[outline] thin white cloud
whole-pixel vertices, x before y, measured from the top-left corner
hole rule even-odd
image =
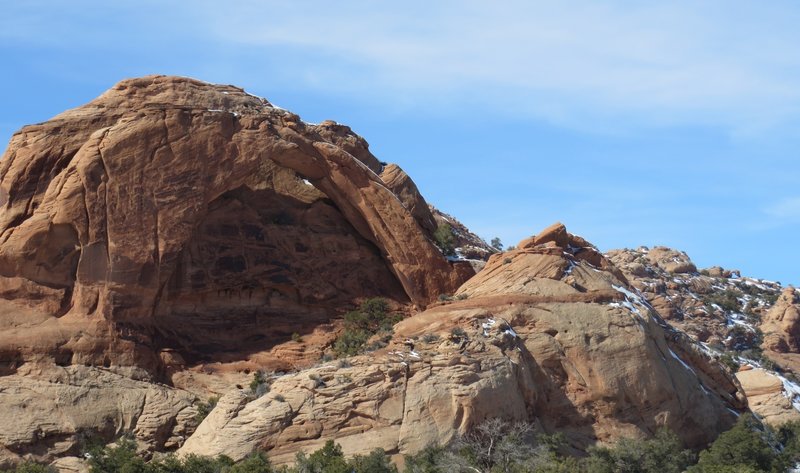
[[[800,117],[800,5],[794,0],[759,2],[736,0],[679,0],[668,2],[639,2],[628,0],[499,1],[457,0],[386,2],[363,0],[336,2],[313,0],[238,0],[221,7],[218,1],[171,2],[140,0],[58,2],[33,0],[26,2],[7,2],[0,7],[0,40],[12,48],[14,42],[80,50],[105,48],[110,52],[140,51],[143,45],[169,50],[176,45],[210,50],[202,64],[186,66],[194,72],[227,70],[232,80],[259,77],[274,85],[278,80],[389,106],[430,108],[448,113],[492,112],[509,116],[542,118],[561,125],[590,130],[622,130],[640,125],[716,126],[738,133],[762,134],[766,131],[797,129]],[[235,58],[240,49],[250,51],[247,64],[225,59],[226,53]],[[179,68],[181,50],[173,51]]]
[[[773,204],[764,210],[767,215],[784,223],[795,222],[800,222],[800,197],[792,197],[790,198],[786,198]]]
[[[482,105],[490,101],[508,113],[533,115],[574,126],[611,118],[639,122],[723,126],[743,133],[799,119],[800,103],[800,7],[791,2],[683,1],[667,3],[579,0],[555,2],[508,1],[504,2],[465,1],[372,3],[244,1],[223,16],[214,8],[207,18],[213,31],[220,39],[241,45],[277,48],[321,55],[323,60],[303,66],[316,79],[316,85],[347,93],[389,93],[404,101],[407,93],[419,99],[473,101]]]

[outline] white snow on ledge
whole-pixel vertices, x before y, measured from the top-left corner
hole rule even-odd
[[[789,380],[783,376],[775,372],[775,376],[779,378],[782,382],[784,391],[783,395],[790,400],[795,410],[800,411],[800,385],[794,382]]]
[[[686,369],[690,371],[696,376],[698,376],[697,375],[694,369],[692,368],[686,363],[671,349],[669,349],[669,352],[673,358],[680,362]]]
[[[496,324],[496,320],[492,318],[488,318],[486,322],[482,324],[483,331],[483,335],[486,337],[490,336],[489,335],[489,330]]]

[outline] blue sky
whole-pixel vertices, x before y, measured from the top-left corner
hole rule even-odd
[[[157,73],[182,75],[240,86],[314,122],[330,118],[349,125],[368,140],[379,159],[398,163],[412,175],[428,201],[459,218],[479,235],[512,244],[557,220],[604,249],[662,244],[686,250],[698,265],[740,268],[746,275],[800,284],[800,4],[793,1],[750,2],[692,0],[668,2],[606,1],[408,1],[404,2],[232,1],[23,1],[0,4],[0,101],[0,138],[5,142],[21,125],[40,121],[90,100],[122,78]]]

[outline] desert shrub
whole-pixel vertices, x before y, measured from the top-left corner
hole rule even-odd
[[[341,374],[343,375],[337,375],[335,379],[340,384],[347,384],[352,382],[352,378],[350,375],[346,374]]]
[[[764,297],[766,306],[769,307],[773,306],[777,301],[779,294],[777,293],[769,293],[771,294],[766,294]]]
[[[554,434],[540,434],[535,438],[539,446],[537,453],[538,457],[536,467],[533,471],[537,473],[567,473],[586,472],[585,465],[581,465],[581,461],[577,458],[562,455],[560,451],[565,449],[567,443],[566,438],[562,433]]]
[[[253,378],[250,383],[249,388],[253,396],[257,398],[262,396],[268,392],[269,392],[269,384],[264,372],[258,370],[253,374]]]
[[[371,298],[362,303],[358,310],[352,311],[345,315],[345,328],[350,329],[358,329],[373,333],[376,333],[381,330],[391,330],[392,326],[401,319],[396,316],[387,313],[389,307],[386,301],[381,298]]]
[[[496,250],[501,250],[503,249],[503,245],[499,237],[496,237],[491,240],[491,243],[490,243],[492,247],[498,249]]]
[[[723,291],[713,292],[704,296],[703,299],[706,304],[715,304],[727,312],[740,312],[740,304],[738,298],[742,297],[742,294],[739,290],[727,289]]]
[[[316,373],[312,373],[308,375],[308,378],[314,382],[314,386],[317,387],[324,386],[325,384],[324,380],[317,374]]]
[[[133,440],[126,438],[122,438],[116,442],[116,446],[94,447],[89,452],[90,473],[149,473],[146,465],[143,459],[136,454],[136,444]]]
[[[759,307],[760,307],[757,299],[752,299],[743,307],[743,313],[747,318],[750,323],[754,324],[760,322],[761,318],[758,312]]]
[[[382,449],[377,449],[366,455],[357,455],[349,459],[345,458],[341,446],[330,440],[322,447],[309,455],[300,451],[296,456],[295,466],[280,471],[287,473],[398,473],[397,468],[391,464],[390,459]]]
[[[398,473],[397,467],[393,465],[383,449],[378,448],[374,450],[367,455],[357,455],[351,458],[348,462],[349,467],[353,473]]]
[[[458,342],[462,340],[466,340],[468,338],[467,334],[465,330],[459,327],[454,327],[456,328],[451,329],[450,336],[451,341]]]
[[[270,473],[273,471],[267,457],[262,453],[254,453],[249,456],[240,462],[232,466],[226,473]]]
[[[380,339],[375,340],[367,345],[364,350],[365,352],[369,352],[377,350],[384,348],[388,346],[388,342],[391,338],[391,334],[390,334]]]
[[[136,443],[129,439],[122,439],[114,446],[109,446],[94,449],[89,456],[90,473],[269,473],[273,471],[266,457],[262,454],[254,454],[235,464],[229,457],[221,456],[214,458],[197,455],[188,455],[183,458],[170,455],[146,463],[136,452]],[[39,473],[46,470],[31,470],[24,473]]]
[[[791,466],[797,465],[800,461],[800,421],[790,421],[779,428],[775,434],[775,437],[782,447],[781,453],[773,466],[773,470],[784,470],[789,471]]]
[[[297,332],[293,332],[291,336],[291,340],[295,342],[302,342],[302,339],[301,335]]]
[[[736,284],[737,289],[744,294],[747,294],[754,297],[759,297],[768,298],[771,296],[778,296],[773,290],[766,289],[762,289],[755,285],[747,284],[743,282],[740,282]]]
[[[443,223],[437,227],[433,234],[434,240],[444,255],[451,256],[455,255],[455,240],[452,228],[449,224]]]
[[[426,334],[422,336],[422,341],[425,343],[434,343],[440,340],[439,336],[435,334]]]
[[[534,435],[532,425],[527,423],[516,423],[496,418],[485,421],[446,447],[429,447],[414,455],[405,456],[406,473],[430,473],[475,472],[484,473],[501,472],[578,471],[573,469],[555,469],[564,460],[556,454],[552,444],[540,440]]]
[[[351,356],[361,353],[365,348],[368,340],[377,333],[382,331],[390,333],[394,324],[401,320],[401,316],[388,313],[389,305],[383,298],[372,298],[363,302],[358,310],[347,313],[344,317],[344,332],[338,338],[334,344],[333,351],[338,357]],[[380,344],[370,348],[374,349],[381,348]]]
[[[654,438],[646,440],[623,439],[611,447],[601,447],[590,449],[590,456],[582,459],[566,456],[560,453],[566,449],[566,438],[560,433],[535,435],[531,423],[514,423],[499,419],[488,419],[448,446],[429,446],[416,454],[405,456],[405,473],[436,473],[467,472],[490,473],[498,472],[521,473],[681,473],[694,462],[695,456],[690,450],[684,449],[679,438],[674,434],[665,430],[658,433]]]
[[[619,440],[614,447],[596,447],[590,449],[590,456],[582,462],[583,470],[598,473],[681,473],[689,466],[694,463],[694,453],[684,449],[680,440],[675,434],[667,430],[660,430],[654,438],[645,440],[623,439]]]
[[[359,354],[362,350],[370,336],[368,332],[361,330],[345,329],[345,331],[339,336],[334,344],[333,350],[336,355],[340,357],[351,356]]]
[[[184,458],[179,458],[173,455],[170,455],[146,464],[146,473],[230,473],[234,463],[229,457],[224,456],[220,456],[213,458],[196,455],[189,455]]]
[[[24,462],[18,465],[17,465],[15,469],[7,470],[0,470],[5,472],[12,473],[56,473],[55,469],[49,466],[35,463],[36,462]]]
[[[526,423],[513,423],[496,418],[485,421],[477,426],[470,432],[462,437],[454,444],[454,448],[466,462],[455,462],[462,465],[465,463],[484,472],[501,471],[512,471],[520,469],[533,469],[536,465],[537,459],[543,455],[545,449],[535,445],[533,441],[533,429],[531,425]]]
[[[414,455],[405,456],[406,473],[494,472],[581,473],[752,473],[770,472],[774,473],[790,471],[800,460],[800,422],[789,422],[775,432],[761,426],[752,415],[743,415],[732,429],[722,434],[708,449],[701,453],[699,463],[694,452],[684,449],[679,437],[667,430],[659,431],[653,438],[644,440],[622,439],[612,446],[590,448],[588,457],[582,459],[561,455],[566,443],[563,434],[533,436],[530,425],[513,423],[495,419],[484,422],[467,435],[447,446],[430,446]]]
[[[304,452],[299,452],[296,457],[296,462],[294,468],[288,470],[292,473],[351,473],[351,470],[345,458],[340,445],[336,444],[329,439],[322,448],[307,456]]]
[[[234,462],[230,458],[223,456],[212,458],[191,454],[178,461],[181,469],[164,471],[163,473],[227,473]],[[162,471],[154,470],[158,473],[162,473]]]
[[[763,333],[758,329],[753,330],[745,326],[737,324],[730,328],[727,333],[729,340],[724,343],[728,346],[735,350],[740,351],[748,349],[752,347],[758,347],[761,343],[763,339]]]
[[[194,416],[198,424],[202,422],[214,408],[217,405],[219,398],[218,396],[211,396],[207,401],[198,403],[197,406],[197,414]]]
[[[762,352],[760,356],[757,361],[761,364],[761,367],[767,370],[774,371],[781,371],[781,367],[776,363],[770,359]]]
[[[438,446],[429,446],[413,455],[404,455],[405,468],[404,473],[446,473],[441,468],[444,462],[447,451],[444,447]]]
[[[772,470],[773,464],[777,465],[777,454],[773,447],[766,441],[766,434],[756,419],[751,414],[743,414],[733,428],[721,434],[712,444],[709,448],[701,452],[698,463],[687,471],[694,473],[745,472],[768,472]]]
[[[766,355],[764,353],[762,349],[758,346],[755,346],[742,351],[738,354],[743,358],[755,361],[765,369],[773,371],[780,371],[780,367]],[[758,341],[759,345],[762,342]]]
[[[726,366],[733,372],[737,372],[741,364],[736,360],[734,356],[727,352],[723,353],[719,360],[722,364]]]

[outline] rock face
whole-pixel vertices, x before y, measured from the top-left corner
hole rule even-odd
[[[408,175],[397,164],[387,164],[379,175],[386,185],[401,201],[414,217],[418,224],[426,231],[429,236],[436,230],[437,224],[427,202],[423,198],[415,184]]]
[[[782,293],[775,304],[766,314],[760,327],[764,334],[763,348],[783,353],[800,353],[800,300],[794,287],[788,287]]]
[[[412,181],[398,168],[383,170],[396,195],[381,178],[382,164],[369,152],[367,143],[344,126],[329,121],[315,126],[233,86],[218,86],[184,78],[155,76],[123,81],[92,102],[15,134],[0,164],[0,297],[26,305],[39,314],[26,321],[16,320],[0,342],[0,351],[7,371],[45,351],[60,362],[142,366],[156,374],[168,368],[158,354],[165,350],[192,364],[210,353],[230,350],[255,351],[327,321],[362,297],[381,296],[397,302],[425,306],[440,294],[453,292],[471,273],[468,266],[453,268],[427,237],[429,214]],[[33,350],[24,343],[38,326],[48,330]]]
[[[26,365],[26,370],[0,378],[0,465],[10,464],[20,456],[40,461],[63,455],[77,455],[91,438],[114,438],[125,433],[131,433],[142,445],[154,450],[176,448],[194,431],[196,410],[193,404],[196,397],[190,393],[134,379],[128,374],[119,374],[105,369],[76,366],[41,368]]]
[[[735,412],[748,406],[736,379],[687,337],[667,326],[615,271],[607,260],[583,240],[568,234],[561,226],[558,238],[535,238],[513,251],[492,256],[484,270],[459,288],[456,301],[433,307],[398,324],[390,347],[367,356],[354,357],[345,364],[332,363],[275,379],[267,395],[251,402],[242,391],[229,392],[181,449],[180,453],[226,454],[240,459],[255,448],[265,449],[277,463],[290,461],[297,449],[313,449],[332,437],[349,453],[365,453],[378,446],[393,454],[414,452],[430,444],[442,444],[487,418],[502,417],[533,422],[544,432],[564,432],[573,448],[582,449],[596,441],[607,442],[623,436],[644,436],[665,425],[681,435],[690,446],[702,446],[735,421]]]
[[[736,373],[737,378],[741,384],[747,396],[750,408],[767,423],[776,427],[790,421],[800,421],[800,412],[793,405],[792,396],[788,393],[783,379],[775,374],[760,368],[752,368],[748,366]]]

